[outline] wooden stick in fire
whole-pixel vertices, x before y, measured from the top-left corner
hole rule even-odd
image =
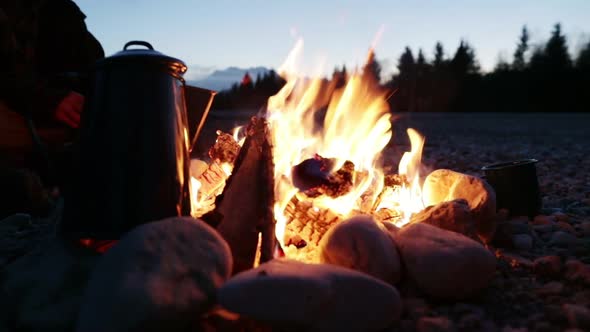
[[[229,244],[232,251],[234,263],[234,273],[249,269],[254,265],[258,243],[259,233],[261,233],[260,259],[261,263],[272,259],[275,245],[275,223],[273,208],[275,202],[274,195],[274,169],[268,124],[264,119],[253,117],[246,131],[246,139],[235,161],[234,168],[232,174],[228,179],[223,193],[217,197],[215,210],[203,218],[206,219],[218,219],[219,224],[216,228]]]

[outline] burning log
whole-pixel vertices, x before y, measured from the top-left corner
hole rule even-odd
[[[255,261],[259,235],[261,233],[260,262],[268,261],[273,258],[273,252],[275,244],[275,222],[273,213],[274,197],[274,168],[268,126],[264,119],[253,117],[247,129],[245,141],[237,156],[232,174],[228,179],[223,193],[217,197],[215,210],[203,217],[209,222],[215,219],[219,220],[218,230],[229,244],[232,251],[235,273],[252,268]]]
[[[238,155],[240,148],[239,144],[234,138],[231,134],[225,133],[220,131],[216,131],[218,136],[215,143],[208,152],[209,156],[213,161],[217,161],[220,163],[226,162],[230,164],[233,164]]]
[[[222,189],[226,179],[228,178],[220,163],[213,161],[207,168],[197,179],[201,184],[201,186],[199,190],[199,194],[206,198],[211,197],[220,192]]]
[[[403,186],[409,186],[406,176],[397,174],[390,174],[385,176],[384,181],[384,185],[382,190],[377,197],[371,209],[370,213],[373,214],[376,219],[381,222],[388,222],[395,223],[402,218],[402,214],[398,211],[394,209],[388,208],[379,208],[382,201],[389,196],[394,195],[396,191],[400,189]]]
[[[198,204],[193,205],[193,217],[199,217],[211,211],[215,208],[215,198],[224,190],[225,182],[229,175],[229,170],[233,164],[239,152],[240,146],[238,142],[234,139],[232,135],[218,131],[218,136],[215,143],[208,152],[212,162],[208,166],[205,162],[198,160],[191,161],[191,176],[195,178],[198,182]],[[195,166],[193,172],[193,164]]]
[[[314,206],[312,200],[300,200],[295,196],[287,205],[284,213],[287,218],[285,234],[285,244],[288,246],[284,249],[289,257],[299,256],[309,262],[314,262],[319,260],[318,251],[320,241],[328,230],[342,220],[342,217],[328,209],[320,209]]]
[[[324,158],[317,154],[312,158],[308,159],[293,167],[292,171],[293,185],[308,196],[313,198],[323,195],[335,198],[346,194],[352,190],[355,170],[354,164],[347,160],[340,169],[333,173],[333,170],[337,160],[330,158]]]

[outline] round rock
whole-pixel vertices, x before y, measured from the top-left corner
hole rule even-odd
[[[489,284],[495,274],[496,261],[495,256],[479,243],[460,234],[442,229],[426,224],[413,224],[401,229],[396,238],[403,262],[407,269],[408,277],[415,281],[417,286],[427,294],[441,299],[463,299],[475,294]]]
[[[546,277],[555,278],[560,276],[562,267],[562,262],[560,257],[556,255],[550,255],[548,256],[540,257],[534,260],[533,265],[534,272],[539,276]]]
[[[191,326],[196,326],[200,316],[212,306],[217,288],[230,276],[232,263],[230,250],[227,244],[215,230],[200,220],[187,218],[172,218],[145,224],[136,228],[127,234],[102,257],[94,271],[86,291],[77,326],[77,331],[171,331],[184,330]]]
[[[320,262],[332,264],[360,271],[392,284],[399,282],[401,275],[401,267],[399,255],[393,238],[383,226],[375,221],[371,216],[360,215],[339,223],[330,229],[320,242]]]
[[[21,213],[17,213],[0,220],[0,227],[4,228],[7,227],[12,227],[17,229],[27,227],[32,225],[31,217],[29,214]]]
[[[489,184],[480,178],[460,173],[445,169],[439,169],[429,174],[425,180],[423,187],[423,198],[425,206],[436,205],[442,202],[458,199],[463,199],[467,201],[475,219],[477,231],[478,235],[487,243],[491,240],[495,231],[496,209],[496,199],[494,190]]]
[[[4,267],[0,271],[0,305],[3,309],[0,315],[0,320],[13,325],[11,330],[34,331],[73,331],[85,289],[91,273],[97,261],[96,256],[78,248],[67,246],[60,240],[52,238],[37,244],[37,248]]]
[[[578,244],[578,240],[576,236],[566,232],[562,231],[557,231],[552,234],[552,235],[549,242],[549,245],[560,247],[569,247],[574,246]]]
[[[363,273],[329,264],[308,264],[286,259],[275,259],[256,268],[238,274],[224,284],[218,293],[219,303],[228,310],[279,327],[309,331],[381,331],[400,317],[402,305],[399,294],[393,286]]]
[[[426,223],[447,230],[452,231],[471,237],[476,237],[476,229],[473,217],[469,206],[466,200],[462,199],[457,199],[450,201],[442,202],[436,205],[432,205],[421,211],[412,215],[411,218],[410,223]]]
[[[516,234],[512,237],[513,241],[513,245],[515,249],[522,251],[527,251],[533,248],[533,239],[530,235],[526,234]]]

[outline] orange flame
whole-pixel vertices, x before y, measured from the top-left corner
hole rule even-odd
[[[326,158],[334,158],[337,162],[335,169],[339,169],[347,160],[354,163],[356,171],[367,175],[355,181],[353,190],[342,196],[336,198],[321,196],[313,200],[314,207],[329,209],[344,217],[361,210],[361,196],[367,194],[371,185],[383,183],[383,173],[377,164],[381,152],[391,139],[391,115],[387,101],[387,93],[379,88],[372,78],[358,71],[349,76],[344,87],[337,89],[333,83],[319,78],[306,79],[296,75],[296,65],[298,56],[302,53],[303,41],[299,39],[279,71],[287,83],[276,95],[269,98],[268,103],[267,116],[271,130],[274,150],[273,154],[275,169],[275,194],[276,202],[274,210],[277,223],[276,234],[279,243],[284,246],[284,235],[287,218],[284,214],[287,204],[299,191],[292,183],[291,173],[292,167],[318,154]],[[400,168],[412,184],[397,194],[407,196],[408,200],[415,200],[419,193],[419,175],[418,171],[423,141],[415,130],[408,131],[412,144],[412,150],[403,157]],[[318,118],[326,104],[327,108],[323,121],[318,126]],[[415,206],[422,204],[420,199],[418,203],[413,202],[407,213],[416,210]],[[388,207],[392,203],[385,199],[378,208]],[[380,188],[370,197],[374,202]]]
[[[300,163],[317,155],[335,160],[334,169],[339,169],[347,160],[355,164],[355,174],[362,174],[354,179],[352,190],[337,198],[322,196],[311,199],[315,210],[328,209],[345,219],[356,213],[374,213],[382,209],[394,210],[400,217],[394,222],[400,227],[408,222],[412,214],[423,209],[420,175],[420,167],[424,138],[413,129],[407,129],[412,148],[402,156],[397,173],[405,177],[405,182],[400,186],[384,189],[384,174],[379,164],[380,154],[392,138],[391,115],[387,101],[388,95],[371,76],[358,70],[347,76],[343,87],[337,87],[335,81],[330,82],[321,78],[307,78],[297,75],[297,61],[303,51],[303,40],[299,39],[278,72],[287,82],[276,95],[269,98],[266,114],[272,136],[276,202],[273,209],[276,222],[276,236],[281,246],[285,249],[285,231],[288,217],[285,213],[287,205],[300,191],[293,185],[292,168]],[[199,190],[202,186],[197,178],[191,177],[193,211],[200,210],[211,202],[211,197],[205,197]],[[244,141],[239,135],[242,128],[238,127],[233,132],[234,138],[242,145]],[[228,177],[231,173],[233,165],[225,164],[220,166]],[[372,61],[374,55],[371,48],[367,61]],[[293,251],[289,250],[284,252],[288,257]]]
[[[398,188],[396,188],[381,199],[376,211],[385,208],[396,211],[400,214],[400,218],[395,224],[400,227],[406,224],[410,221],[411,214],[421,211],[424,207],[422,196],[422,192],[420,180],[420,172],[421,158],[424,142],[424,138],[415,130],[410,128],[406,131],[410,139],[411,147],[410,151],[404,153],[400,161],[398,169],[398,173],[405,176],[407,183]]]

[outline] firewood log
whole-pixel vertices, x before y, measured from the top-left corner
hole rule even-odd
[[[209,221],[216,218],[219,223],[217,229],[229,244],[232,251],[234,263],[234,273],[252,268],[254,264],[259,235],[261,232],[262,240],[260,258],[261,262],[267,261],[273,258],[273,251],[276,243],[275,234],[275,221],[273,212],[274,198],[274,170],[268,125],[264,119],[253,117],[247,129],[245,142],[236,159],[232,174],[228,179],[223,193],[217,197],[215,211],[203,217]]]
[[[227,176],[221,166],[218,162],[214,161],[208,167],[197,179],[201,184],[201,188],[199,189],[199,193],[202,197],[206,198],[216,194],[225,183]]]
[[[221,131],[217,131],[218,136],[214,145],[209,149],[208,154],[213,161],[217,161],[221,163],[225,162],[233,164],[235,160],[238,155],[240,148],[239,143],[235,140],[231,134],[225,133]]]

